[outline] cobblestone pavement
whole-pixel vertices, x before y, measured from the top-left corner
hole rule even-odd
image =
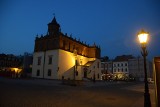
[[[1,78],[0,76],[0,107],[143,107],[143,92],[144,84],[142,83],[130,82],[95,82],[97,83],[89,82],[84,82],[84,85],[78,86],[74,86],[62,85],[61,81],[54,80],[32,79],[15,79]],[[154,107],[155,104],[154,99],[154,91],[154,87],[152,83],[150,86],[151,99],[153,107]]]

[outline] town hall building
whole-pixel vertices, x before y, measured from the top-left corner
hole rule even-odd
[[[100,52],[101,52],[100,47],[95,44],[95,43],[91,46],[92,45],[88,45],[82,41],[76,39],[71,36],[66,35],[68,34],[63,34],[60,29],[60,25],[57,22],[55,16],[52,21],[48,24],[48,31],[46,35],[37,36],[35,40],[34,52],[33,56],[32,77],[38,78],[51,79],[70,79],[81,80],[85,78],[100,80],[101,78],[101,71]]]

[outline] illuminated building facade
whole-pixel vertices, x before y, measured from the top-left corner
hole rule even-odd
[[[35,40],[35,44],[33,57],[32,76],[33,77],[37,78],[54,79],[72,79],[81,80],[84,78],[91,78],[100,79],[101,73],[101,64],[99,59],[100,57],[100,47],[99,47],[94,44],[92,45],[94,46],[87,45],[87,44],[73,38],[72,37],[62,33],[60,29],[60,25],[57,22],[55,16],[52,21],[48,24],[48,31],[46,35],[42,35],[39,37],[37,36]]]
[[[129,67],[128,60],[133,58],[133,56],[131,55],[121,55],[123,56],[118,56],[114,59],[113,64],[113,72],[115,79],[122,80],[123,80],[129,77]]]

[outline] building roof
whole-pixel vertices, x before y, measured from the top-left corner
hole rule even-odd
[[[131,55],[120,55],[122,56],[118,56],[112,61],[116,62],[125,61],[129,61],[127,60],[135,58]]]

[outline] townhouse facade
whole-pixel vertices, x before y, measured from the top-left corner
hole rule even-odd
[[[129,65],[130,77],[133,77],[137,80],[143,81],[144,79],[144,64],[143,60],[144,62],[143,58],[139,57],[137,57],[133,59],[129,59],[128,63],[129,61]],[[146,67],[147,65],[147,74],[148,78],[153,78],[153,67],[152,62],[151,62],[148,60],[146,60],[146,65],[147,63]]]

